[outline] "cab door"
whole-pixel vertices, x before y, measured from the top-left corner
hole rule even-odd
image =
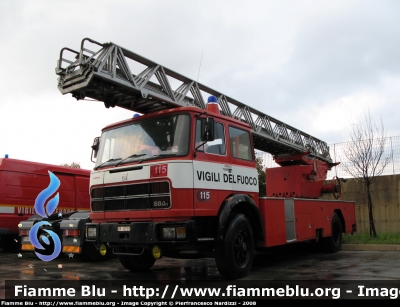
[[[215,135],[215,140],[203,144],[200,137],[201,124],[199,119],[196,120],[196,136],[195,141],[196,157],[193,161],[194,191],[194,204],[195,216],[217,216],[221,203],[233,192],[233,184],[229,180],[229,176],[232,171],[232,166],[227,152],[226,139],[226,127],[223,122],[215,121],[214,127]]]
[[[233,189],[236,194],[252,194],[255,200],[259,193],[258,180],[258,174],[256,166],[250,131],[242,128],[231,125],[228,128],[230,160],[232,167],[232,175],[230,179],[233,185]]]

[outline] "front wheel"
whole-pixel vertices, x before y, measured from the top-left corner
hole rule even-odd
[[[156,260],[148,249],[144,249],[142,254],[140,255],[118,255],[119,260],[123,267],[128,270],[132,272],[140,272],[149,270],[154,264]]]
[[[16,235],[5,235],[0,237],[0,248],[5,251],[10,252],[15,251],[19,251],[20,249],[20,240],[18,236]]]
[[[232,219],[228,227],[226,235],[223,242],[217,243],[215,250],[215,258],[217,267],[221,275],[227,278],[234,279],[243,277],[247,275],[251,269],[254,255],[254,241],[253,232],[249,222],[244,214],[239,214]]]
[[[323,238],[323,241],[322,241],[324,249],[326,252],[330,252],[332,253],[337,252],[341,249],[342,241],[342,225],[339,217],[337,213],[334,213],[331,224],[332,232],[331,236],[329,237]]]

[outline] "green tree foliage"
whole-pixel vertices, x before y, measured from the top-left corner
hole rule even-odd
[[[262,197],[266,196],[266,179],[265,168],[263,165],[263,159],[260,157],[256,157],[256,165],[258,173],[259,191],[259,196]]]

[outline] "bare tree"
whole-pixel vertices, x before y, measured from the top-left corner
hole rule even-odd
[[[61,166],[64,166],[74,168],[80,169],[81,167],[80,168],[80,163],[74,162],[73,162],[69,164],[67,163],[61,164]]]
[[[384,153],[385,145],[385,135],[382,118],[379,125],[376,124],[369,113],[365,113],[365,117],[364,122],[353,125],[351,130],[346,132],[349,140],[349,145],[344,151],[347,161],[342,164],[345,171],[366,186],[369,221],[369,229],[371,237],[376,237],[377,235],[374,223],[372,207],[372,201],[370,189],[376,178],[382,174],[385,168],[390,161],[390,156],[385,157]]]

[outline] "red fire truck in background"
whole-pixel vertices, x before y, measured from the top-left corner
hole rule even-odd
[[[29,223],[33,225],[34,222],[43,218],[35,214],[34,206],[35,200],[39,193],[49,186],[49,176],[48,171],[52,172],[60,179],[61,185],[59,189],[60,201],[55,213],[48,220],[53,221],[53,225],[57,230],[57,225],[56,221],[60,220],[59,216],[68,217],[78,211],[89,210],[90,203],[89,190],[89,185],[90,171],[86,170],[21,160],[13,159],[7,157],[0,159],[0,247],[4,250],[15,250],[19,248],[19,228],[20,221],[29,218]],[[33,246],[29,244],[29,246],[23,244],[22,249],[33,250]],[[20,233],[27,236],[27,230]]]
[[[85,241],[85,231],[74,231],[69,229],[70,224],[84,229],[86,223],[90,221],[90,198],[89,189],[90,171],[81,169],[6,158],[0,160],[0,233],[1,237],[0,246],[3,250],[35,251],[35,247],[31,243],[29,239],[29,232],[33,225],[40,221],[47,221],[52,225],[41,227],[40,235],[47,235],[44,229],[51,230],[61,237],[62,253],[77,253],[85,260],[96,261],[108,259],[113,255],[105,244],[97,244]],[[60,180],[59,195],[59,203],[54,213],[46,219],[35,213],[34,205],[38,194],[48,187],[50,182],[49,170]],[[70,246],[73,241],[80,246]]]
[[[161,256],[182,257],[212,253],[221,274],[229,278],[239,278],[248,274],[251,269],[255,249],[313,240],[332,253],[341,249],[342,234],[356,231],[355,202],[340,201],[341,183],[337,177],[326,185],[327,171],[336,165],[332,160],[326,143],[227,96],[115,44],[97,42],[85,37],[78,52],[68,48],[61,50],[56,72],[59,76],[58,88],[64,94],[71,93],[77,100],[89,98],[104,102],[106,108],[118,106],[138,113],[133,118],[104,127],[101,137],[94,139],[92,156],[96,164],[90,176],[90,222],[81,225],[68,223],[68,231],[79,233],[86,232],[86,241],[109,246],[125,268],[131,271],[148,270]],[[255,150],[271,153],[280,167],[266,170],[266,197],[260,197]],[[324,193],[334,193],[336,200],[330,201],[317,199]],[[83,241],[70,243],[78,247]],[[207,105],[203,99],[209,96]]]

